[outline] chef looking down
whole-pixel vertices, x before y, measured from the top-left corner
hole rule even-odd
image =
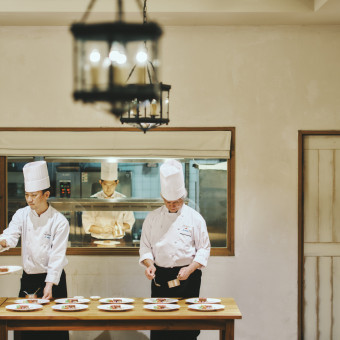
[[[132,211],[84,211],[82,215],[82,222],[85,233],[89,234],[93,237],[99,239],[113,239],[124,235],[126,231],[130,231],[135,221],[134,215]],[[115,190],[119,182],[118,177],[118,164],[116,163],[103,162],[101,165],[101,180],[98,180],[102,187],[101,191],[91,196],[102,199],[109,199],[124,198],[126,196],[116,191]]]
[[[148,214],[143,224],[140,245],[140,257],[139,262],[145,266],[145,275],[149,280],[153,280],[151,284],[151,297],[178,297],[187,298],[199,296],[202,273],[200,269],[206,266],[210,253],[210,243],[205,220],[198,212],[183,203],[187,193],[185,188],[182,164],[175,160],[167,160],[160,168],[161,194],[164,202],[163,206]],[[196,339],[200,331],[151,331],[151,339],[188,339]],[[167,283],[177,278],[180,280],[180,285],[172,288]]]
[[[66,251],[68,243],[69,229],[69,224],[66,218],[54,208],[50,206],[47,200],[50,195],[50,183],[46,161],[39,161],[26,164],[23,168],[25,191],[25,198],[28,206],[17,210],[8,226],[0,237],[0,252],[16,246],[21,236],[22,261],[24,270],[22,276],[19,297],[26,297],[26,292],[31,295],[38,290],[37,296],[44,299],[61,298],[67,296],[66,277],[65,273],[63,269],[68,262],[66,258]],[[48,332],[46,338],[46,333],[42,332],[22,332],[22,339],[68,339],[68,332]]]

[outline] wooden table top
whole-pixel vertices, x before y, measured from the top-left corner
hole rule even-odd
[[[183,300],[178,300],[179,309],[172,311],[151,311],[143,308],[144,305],[143,298],[134,298],[135,301],[131,304],[135,307],[131,310],[120,312],[101,311],[96,307],[102,304],[98,301],[90,301],[86,310],[73,312],[55,311],[51,307],[56,304],[54,301],[44,305],[42,309],[26,312],[6,310],[6,306],[21,298],[0,298],[0,320],[29,320],[31,319],[38,320],[107,320],[111,319],[120,320],[150,320],[155,319],[159,320],[166,319],[177,320],[222,319],[241,319],[242,315],[238,307],[233,298],[221,298],[221,304],[226,307],[222,310],[205,312],[187,309],[189,305]]]

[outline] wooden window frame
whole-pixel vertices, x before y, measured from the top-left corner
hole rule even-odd
[[[231,131],[230,159],[228,159],[228,176],[227,183],[228,187],[227,198],[227,214],[228,218],[227,237],[227,247],[211,247],[211,256],[234,256],[235,252],[234,239],[235,241],[234,226],[235,198],[235,135],[236,131],[235,127],[184,127],[172,128],[164,127],[162,128],[157,128],[157,131]],[[67,255],[130,255],[135,256],[139,254],[139,248],[111,248],[69,247],[67,250]],[[6,169],[7,160],[6,156],[0,156],[0,234],[6,225],[7,213],[7,167]],[[30,131],[51,131],[55,132],[64,131],[72,132],[107,131],[113,132],[118,131],[139,131],[138,129],[132,128],[83,128],[79,127],[69,128],[50,128],[34,127],[30,128],[20,127],[14,128],[0,128],[0,131],[19,131],[23,132]],[[14,248],[0,254],[2,255],[21,255],[21,248]],[[147,132],[152,134],[152,131]]]

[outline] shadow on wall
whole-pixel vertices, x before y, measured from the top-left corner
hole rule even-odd
[[[87,331],[71,331],[70,334],[70,340],[147,340],[150,338],[149,337],[142,333],[137,331],[104,331],[100,333],[101,332]],[[147,334],[149,334],[149,331],[147,331]]]

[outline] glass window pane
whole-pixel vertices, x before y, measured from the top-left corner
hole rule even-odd
[[[138,247],[143,222],[147,214],[163,204],[160,194],[160,186],[159,169],[164,159],[113,158],[75,157],[24,157],[7,157],[8,211],[8,223],[17,209],[26,206],[24,195],[24,181],[22,169],[25,164],[32,161],[44,159],[47,161],[51,185],[50,204],[63,213],[70,222],[70,228],[69,247]],[[227,159],[179,159],[183,166],[186,189],[189,193],[185,203],[202,214],[206,221],[211,242],[211,247],[227,248],[227,227],[228,223],[227,208],[227,177]],[[118,182],[114,188],[115,194],[120,193],[119,197],[106,199],[99,194],[104,188],[101,179],[101,164],[108,161],[118,162]],[[111,237],[105,237],[105,232],[97,233],[91,232],[85,223],[86,217],[95,214],[97,223],[111,233]],[[130,222],[125,225],[125,215],[129,215]],[[110,220],[109,214],[113,215]],[[100,197],[90,197],[95,195]]]

